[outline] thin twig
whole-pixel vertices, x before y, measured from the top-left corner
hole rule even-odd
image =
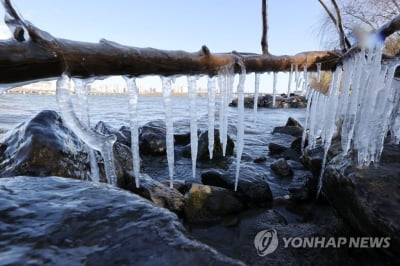
[[[262,28],[263,26],[262,32],[261,45],[263,54],[269,54],[268,47],[267,34],[268,30],[267,15],[267,8],[268,4],[267,0],[261,0],[262,2]]]

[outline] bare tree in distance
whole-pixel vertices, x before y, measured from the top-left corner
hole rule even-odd
[[[353,44],[357,43],[368,32],[376,30],[387,21],[390,21],[400,13],[400,0],[348,0],[326,1],[319,0],[320,4],[322,2],[326,5],[328,9],[322,23],[321,30],[322,39],[328,49],[333,49],[343,46],[341,45],[342,39],[339,33],[338,36],[337,26],[332,19],[332,14],[336,14],[334,2],[340,10],[340,15],[339,20],[341,20],[344,34],[349,40]],[[394,55],[399,52],[400,38],[400,33],[396,33],[386,39],[385,54]]]

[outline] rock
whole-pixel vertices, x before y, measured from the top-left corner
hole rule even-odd
[[[192,184],[187,184],[187,182],[185,180],[179,179],[178,180],[174,179],[173,184],[173,188],[177,190],[184,195],[189,189],[191,185]],[[165,180],[161,181],[162,184],[168,187],[170,187],[170,180]]]
[[[0,222],[0,256],[2,265],[151,265],[245,265],[239,261],[231,259],[212,248],[195,240],[183,226],[179,218],[173,212],[160,208],[136,195],[107,185],[55,177],[34,178],[30,177],[0,178],[1,217]]]
[[[367,236],[390,237],[390,248],[380,250],[398,261],[398,250],[400,250],[400,145],[385,145],[383,151],[379,165],[362,168],[358,168],[352,165],[350,158],[340,154],[335,157],[328,163],[323,180],[323,192],[325,197],[347,224],[351,226],[358,234]]]
[[[313,176],[311,172],[301,171],[297,172],[295,172],[295,174],[290,185],[289,185],[288,189],[291,195],[291,198],[295,200],[306,201],[311,200],[315,200],[316,198],[318,179]]]
[[[285,177],[289,177],[293,176],[293,172],[292,170],[285,159],[281,158],[272,163],[270,167],[278,176]]]
[[[185,196],[186,202],[184,210],[184,214],[187,221],[193,223],[200,223],[217,221],[222,217],[230,214],[237,213],[243,210],[244,206],[236,196],[235,193],[224,188],[198,184],[193,184]]]
[[[55,175],[79,179],[89,179],[90,171],[88,156],[84,143],[68,128],[64,124],[58,113],[54,111],[46,110],[36,115],[30,120],[19,125],[4,137],[0,157],[0,177],[6,177],[22,175],[39,176],[44,176]]]
[[[148,199],[158,206],[166,208],[176,213],[182,213],[184,206],[184,197],[179,191],[174,188],[170,188],[159,182],[153,179],[146,174],[140,174],[140,185],[138,189],[133,181],[124,187],[126,189],[147,199]]]
[[[208,131],[206,131],[201,133],[198,139],[198,149],[197,160],[201,162],[210,161],[209,157],[208,140]],[[213,157],[212,161],[219,160],[223,159],[222,146],[220,143],[220,138],[219,131],[215,129],[214,134],[214,148]],[[226,156],[232,156],[234,151],[234,143],[228,134],[226,152]],[[187,158],[191,158],[191,148],[189,143],[188,145],[184,147],[183,152],[183,156]]]
[[[174,134],[174,137],[175,145],[186,145],[190,144],[190,131],[189,133],[181,134]]]
[[[249,170],[242,168],[240,172],[240,176],[237,191],[242,195],[245,202],[250,205],[264,206],[272,201],[272,193],[270,188],[267,182],[263,180],[260,176]],[[207,171],[204,171],[201,176],[202,183],[206,185],[216,186],[226,188],[232,190],[234,189],[235,175],[235,171],[229,172],[225,172],[218,170],[211,170]]]
[[[245,97],[244,100],[244,107],[247,108],[253,108],[254,106],[254,97]],[[238,101],[237,97],[236,99],[232,100],[232,102],[228,105],[232,107],[237,107]]]
[[[295,119],[291,117],[289,117],[285,125],[286,127],[291,126],[293,126],[303,128],[301,124]]]
[[[272,155],[277,155],[282,153],[288,149],[289,148],[283,145],[279,144],[278,144],[271,142],[268,145],[269,150],[269,154]]]
[[[54,175],[77,179],[90,180],[90,166],[88,154],[88,148],[70,129],[66,127],[58,113],[54,111],[47,110],[39,113],[29,121],[22,123],[5,137],[2,150],[0,154],[0,176],[4,177],[22,175],[37,176],[50,176]],[[130,148],[124,145],[122,141],[115,143],[113,148],[117,179],[117,185],[122,188],[131,179],[126,174],[132,171],[132,154]],[[100,153],[96,152],[96,158],[99,164],[100,178],[101,182],[106,182],[103,163]],[[108,132],[115,132],[116,130],[103,123],[99,123],[98,130],[105,130]]]
[[[267,95],[260,95],[258,99],[258,107],[277,108],[303,108],[307,107],[307,101],[304,96],[299,96],[295,94],[291,94],[289,98],[284,94],[278,95],[277,93],[275,101],[275,106],[272,105],[273,99],[273,95],[269,94],[265,94]],[[245,97],[244,102],[245,109],[246,108],[253,108],[254,106],[254,97]],[[237,107],[237,105],[238,99],[236,98],[228,105],[232,107]]]
[[[164,121],[153,121],[146,124],[140,129],[139,138],[140,153],[146,155],[152,155],[157,156],[162,155],[166,155],[166,129]]]
[[[287,149],[287,150],[280,154],[279,157],[286,159],[284,160],[289,160],[300,161],[300,156],[302,155],[298,152],[292,149]]]
[[[306,166],[306,168],[310,169],[312,173],[316,178],[320,175],[323,157],[324,155],[324,151],[323,146],[317,146],[316,148],[312,149],[305,149],[305,153],[302,155],[300,159],[302,163]]]
[[[285,134],[293,136],[297,138],[302,136],[303,132],[303,129],[299,127],[295,126],[284,126],[282,127],[275,127],[273,130],[273,134],[276,133]]]
[[[302,137],[299,137],[295,139],[291,144],[290,148],[293,150],[297,151],[299,153],[303,152],[302,151],[301,147],[302,141]],[[308,140],[306,138],[305,142],[305,146],[309,145],[308,144]]]
[[[267,158],[264,156],[254,159],[254,161],[252,162],[257,163],[262,163],[267,161]]]

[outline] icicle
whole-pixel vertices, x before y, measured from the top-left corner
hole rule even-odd
[[[305,122],[304,127],[301,144],[301,151],[304,152],[304,149],[307,132],[308,125],[310,113],[310,107],[312,104],[314,95],[317,93],[314,89],[313,91],[310,92],[310,95],[308,99],[306,113],[306,118]]]
[[[255,73],[255,85],[254,102],[254,115],[253,122],[256,126],[257,119],[257,115],[258,101],[259,90],[260,80],[260,75],[259,73]]]
[[[196,176],[196,164],[197,160],[198,144],[197,128],[196,99],[197,98],[196,83],[197,77],[189,76],[188,79],[188,89],[189,99],[190,111],[189,109],[190,115],[190,133],[191,147],[192,169],[192,173],[194,179]]]
[[[290,70],[288,83],[287,98],[291,97],[290,96],[291,86],[292,82],[293,70],[293,64],[291,64],[291,70]]]
[[[137,87],[135,78],[128,77],[124,77],[126,83],[129,96],[129,115],[131,135],[131,146],[133,162],[133,175],[135,179],[135,184],[137,188],[140,186],[140,182],[139,178],[140,174],[140,166],[139,143],[139,136],[138,113],[137,109],[138,101],[138,96],[139,92]]]
[[[170,187],[173,188],[174,165],[174,135],[173,120],[172,113],[171,94],[172,90],[171,85],[172,87],[172,82],[171,78],[166,77],[162,77],[163,100],[164,104],[165,116],[166,130],[166,134],[167,158],[169,170],[170,183]]]
[[[225,156],[227,143],[228,118],[228,108],[229,100],[228,102],[230,92],[232,92],[233,81],[234,79],[233,67],[229,66],[222,69],[219,73],[218,77],[219,77],[218,81],[220,89],[220,109],[219,120],[220,138],[223,148],[223,156]]]
[[[394,60],[384,64],[381,63],[383,43],[378,42],[375,47],[367,50],[363,49],[352,57],[346,58],[343,62],[343,69],[339,66],[333,74],[328,96],[315,92],[311,95],[308,105],[306,128],[309,132],[309,148],[315,147],[316,139],[320,137],[324,148],[324,155],[318,190],[321,191],[326,159],[334,133],[340,133],[343,154],[347,155],[351,149],[356,155],[356,162],[358,166],[367,166],[371,163],[378,163],[383,148],[384,140],[394,121],[393,117],[397,115],[400,98],[399,92],[394,87],[393,79],[396,68],[400,64],[400,60]]]
[[[306,90],[308,86],[308,77],[307,64],[304,64],[303,74],[304,80],[303,86],[302,89],[303,95]]]
[[[116,135],[102,135],[92,130],[81,122],[76,115],[74,111],[72,102],[70,98],[70,94],[71,80],[66,74],[62,74],[60,78],[57,81],[56,95],[58,104],[60,108],[61,114],[64,121],[78,137],[84,141],[89,147],[98,151],[102,154],[104,161],[104,165],[106,174],[107,182],[112,185],[116,185],[117,181],[114,162],[113,151],[113,145],[116,140]]]
[[[216,86],[215,82],[215,78],[210,78],[209,76],[208,83],[208,142],[209,156],[210,160],[213,158],[214,142],[215,120],[215,90]]]
[[[237,141],[236,164],[236,171],[235,186],[234,188],[236,192],[237,190],[239,178],[240,167],[241,157],[243,152],[244,142],[244,86],[246,75],[246,70],[244,65],[241,59],[237,61],[241,68],[241,73],[239,77],[239,81],[237,89],[238,93],[238,111],[237,134]]]
[[[339,66],[334,73],[332,78],[332,82],[330,88],[328,100],[324,108],[324,116],[325,118],[323,128],[325,132],[323,136],[324,144],[324,153],[319,180],[318,186],[318,190],[317,195],[319,195],[322,188],[322,179],[324,174],[326,163],[327,156],[331,143],[333,135],[335,131],[336,121],[336,114],[338,107],[338,102],[342,70]],[[330,108],[328,112],[326,108]]]
[[[273,74],[273,99],[272,104],[273,108],[275,108],[276,102],[276,92],[277,78],[277,74],[279,73],[275,72]]]
[[[295,86],[297,91],[300,85],[300,81],[301,83],[298,67],[298,65],[295,65]]]
[[[316,63],[317,69],[317,81],[320,82],[321,80],[321,63]]]
[[[88,97],[88,87],[87,89],[88,84],[92,82],[92,80],[89,81],[76,78],[73,79],[75,86],[75,91],[78,98],[78,107],[81,112],[81,120],[84,125],[90,128],[89,105],[87,95]],[[98,163],[97,162],[95,151],[89,147],[88,149],[88,153],[91,170],[91,180],[95,182],[100,182]]]

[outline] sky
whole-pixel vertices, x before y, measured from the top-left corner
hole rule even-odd
[[[261,53],[260,43],[262,27],[261,20],[261,0],[200,0],[196,1],[178,0],[113,0],[13,0],[14,5],[23,17],[41,29],[47,31],[56,37],[80,41],[97,42],[103,38],[126,45],[138,47],[150,47],[168,50],[198,51],[202,45],[207,45],[212,52],[230,52],[234,50],[241,52],[250,52]],[[268,19],[269,27],[268,36],[270,53],[278,55],[287,54],[295,54],[303,51],[320,50],[319,26],[324,12],[317,0],[268,0]],[[6,27],[3,22],[0,26],[0,38],[5,37]],[[0,17],[4,17],[4,10],[0,7]]]

